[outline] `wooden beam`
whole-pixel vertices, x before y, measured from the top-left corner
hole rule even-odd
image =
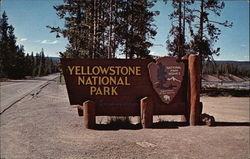
[[[153,103],[151,99],[152,98],[146,97],[142,99],[141,99],[140,103],[141,115],[141,119],[142,127],[145,128],[151,128],[153,123]]]
[[[189,75],[190,81],[190,109],[191,107],[190,114],[190,125],[197,125],[199,124],[200,110],[200,90],[201,72],[201,60],[199,56],[195,55],[190,55],[189,58],[189,71],[190,77]]]
[[[84,109],[83,114],[84,112],[84,126],[89,129],[93,129],[95,128],[96,120],[95,110],[95,106],[94,102],[90,101],[87,101],[83,103]]]

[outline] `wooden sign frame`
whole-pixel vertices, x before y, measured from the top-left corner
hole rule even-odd
[[[178,61],[184,65],[184,73],[180,88],[170,103],[165,104],[154,89],[151,82],[148,68],[148,64],[152,62],[156,62],[155,60],[137,59],[132,60],[118,59],[107,59],[103,60],[99,59],[61,59],[62,67],[68,93],[69,99],[71,105],[82,105],[84,110],[84,123],[87,128],[95,128],[95,116],[141,116],[141,119],[143,127],[147,128],[152,126],[153,115],[183,115],[186,121],[193,125],[197,125],[201,111],[200,105],[200,63],[201,61],[199,57],[195,55],[190,55],[192,56],[182,58],[182,60]],[[176,62],[176,57],[171,59]]]

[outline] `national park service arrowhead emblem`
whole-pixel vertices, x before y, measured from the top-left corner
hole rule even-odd
[[[156,63],[154,62],[149,63],[148,66],[150,78],[151,81],[154,89],[164,103],[169,104],[174,98],[178,92],[181,86],[184,74],[184,63],[182,62],[176,62],[177,58],[173,57],[163,57],[156,59]]]

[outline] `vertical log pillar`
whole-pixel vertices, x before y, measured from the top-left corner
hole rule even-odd
[[[201,60],[199,56],[195,55],[190,55],[189,58],[189,71],[190,77],[189,75],[190,81],[190,119],[190,125],[197,125],[199,124],[200,108],[200,87],[201,75],[200,77],[201,71]]]
[[[186,115],[181,115],[181,120],[180,118],[181,122],[188,122],[189,121],[187,117],[189,116]]]
[[[90,101],[87,101],[83,103],[84,109],[83,114],[84,112],[84,126],[89,129],[94,129],[95,127],[96,122],[95,115],[95,106],[94,102]]]
[[[151,99],[152,98],[146,97],[144,97],[144,98],[140,100],[140,105],[141,115],[141,119],[142,127],[145,128],[151,128],[153,123],[153,103]]]
[[[187,55],[183,56],[181,60],[184,62],[185,66],[184,83],[185,81],[184,86],[186,94],[185,100],[186,104],[186,108],[185,108],[186,110],[184,115],[181,115],[181,122],[184,122],[189,123],[190,116],[190,112],[189,95],[190,94],[188,90],[189,90],[189,80],[188,76],[189,78],[188,65],[188,56]]]

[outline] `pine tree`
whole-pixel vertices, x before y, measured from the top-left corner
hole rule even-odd
[[[35,64],[35,58],[33,52],[32,52],[30,56],[30,74],[29,75],[33,77],[34,76]]]
[[[45,71],[45,60],[46,62],[45,56],[43,48],[39,54],[38,53],[36,57],[37,59],[37,69],[38,67],[37,71],[38,69],[37,76],[42,76],[46,74]]]
[[[15,67],[14,65],[13,70],[12,74],[13,73],[11,78],[15,78],[17,79],[24,78],[27,74],[27,70],[26,70],[27,68],[25,67],[26,63],[24,50],[24,46],[20,45],[18,48],[15,60]]]
[[[0,34],[1,32],[0,39],[0,63],[1,67],[0,72],[0,77],[4,77],[15,78],[15,72],[17,65],[18,47],[16,43],[16,38],[14,34],[14,28],[13,26],[8,24],[8,18],[6,14],[6,12],[5,11],[2,15],[2,17],[0,20]]]
[[[9,25],[8,22],[8,18],[5,11],[4,12],[0,20],[0,67],[1,65],[0,70],[0,77],[6,77],[8,76],[7,71],[9,69],[7,65],[9,57],[7,52],[8,40],[9,37],[8,36]]]
[[[6,12],[4,12],[0,21],[0,63],[1,67],[0,72],[0,77],[15,78],[24,78],[27,73],[25,60],[24,47],[22,46],[17,46],[16,41],[16,37],[14,33],[14,28],[13,26],[8,24],[8,18],[6,14]]]
[[[225,6],[225,3],[218,0],[200,0],[200,8],[198,9],[193,9],[192,12],[193,21],[196,21],[193,19],[198,19],[199,24],[198,25],[194,24],[194,26],[190,28],[192,39],[190,43],[191,52],[200,55],[203,60],[207,59],[209,60],[213,59],[212,55],[219,55],[220,48],[213,49],[213,44],[219,40],[219,35],[221,34],[221,30],[217,27],[219,26],[228,27],[232,27],[232,22],[227,21],[227,20],[223,22],[215,21],[211,19],[211,15],[220,16],[222,11]],[[195,30],[196,28],[197,32],[195,34]]]
[[[169,15],[169,19],[172,21],[172,25],[170,30],[169,32],[168,39],[166,42],[168,51],[170,52],[169,55],[173,56],[177,56],[180,58],[188,53],[189,48],[187,43],[186,40],[186,27],[187,27],[186,23],[189,24],[193,21],[191,6],[193,3],[194,5],[194,0],[173,0],[172,2],[173,12]],[[167,2],[167,0],[164,1]]]
[[[60,19],[64,19],[65,20],[65,24],[64,28],[56,27],[52,27],[48,26],[51,30],[51,32],[56,32],[58,38],[61,35],[67,38],[69,42],[67,46],[66,55],[66,57],[79,58],[90,58],[95,56],[93,50],[94,41],[95,39],[92,31],[93,29],[93,20],[94,16],[93,3],[90,1],[68,0],[66,0],[64,5],[55,6],[54,8],[57,12],[57,16],[58,15]]]
[[[31,58],[33,55],[33,61],[32,59],[33,63],[33,68],[32,73],[32,77],[36,76],[37,74],[38,66],[37,68],[38,64],[38,54],[37,54],[34,56],[32,51]]]
[[[157,33],[152,26],[153,18],[157,13],[148,10],[154,5],[155,1],[143,0],[123,0],[119,1],[115,0],[110,0],[106,1],[102,0],[85,1],[73,0],[66,0],[65,4],[54,7],[56,9],[58,17],[65,20],[65,24],[64,28],[47,26],[51,29],[51,32],[56,32],[58,37],[63,36],[68,38],[69,42],[66,53],[61,56],[76,58],[115,58],[118,51],[122,51],[127,57],[132,58],[136,57],[138,58],[147,57],[149,53],[148,48],[153,45],[148,41]]]
[[[49,58],[45,56],[43,48],[39,55],[37,53],[35,58],[32,51],[31,57],[29,54],[25,55],[25,51],[23,45],[18,46],[16,43],[16,37],[14,33],[14,28],[13,26],[8,24],[8,18],[5,11],[0,19],[0,74],[0,78],[9,78],[18,79],[23,78],[26,76],[40,76],[45,75],[54,71],[54,72],[57,71],[57,66],[55,63],[51,62]],[[53,71],[52,70],[53,67]]]
[[[117,30],[119,35],[121,35],[123,52],[124,53],[126,58],[149,58],[149,49],[152,45],[152,44],[149,40],[154,38],[157,32],[156,32],[154,24],[153,26],[154,17],[160,13],[157,11],[150,11],[150,8],[154,7],[155,1],[143,0],[126,0],[128,1],[124,1],[123,7],[120,13],[121,17],[121,27]]]

